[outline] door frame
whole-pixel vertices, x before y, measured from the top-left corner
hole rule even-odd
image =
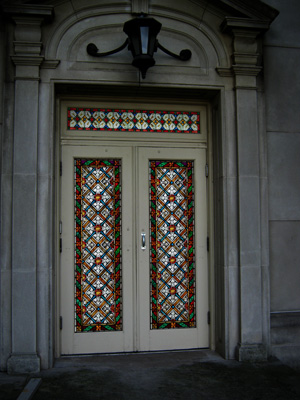
[[[163,99],[158,106],[157,101],[153,100],[139,98],[134,102],[121,97],[116,101],[106,98],[95,97],[90,100],[83,95],[78,102],[78,98],[67,96],[61,96],[57,98],[56,107],[56,142],[55,151],[56,155],[55,172],[55,224],[54,228],[55,236],[55,257],[56,263],[55,286],[55,325],[54,329],[55,343],[55,357],[61,357],[61,347],[60,328],[61,324],[60,315],[60,284],[59,280],[60,258],[60,187],[61,165],[61,152],[62,146],[66,141],[70,144],[80,144],[84,139],[82,133],[72,136],[63,137],[62,132],[62,124],[64,120],[64,114],[67,106],[84,106],[88,107],[92,103],[100,104],[104,107],[111,107],[112,103],[115,108],[121,107],[124,102],[128,105],[136,109],[143,107],[148,104],[162,107],[171,110],[180,107],[182,111],[191,109],[196,107],[201,109],[201,117],[204,120],[205,140],[200,140],[195,137],[189,138],[187,147],[191,147],[198,144],[202,148],[205,141],[207,164],[209,172],[207,178],[207,235],[209,239],[209,250],[207,254],[208,270],[209,340],[209,348],[215,351],[215,309],[214,260],[214,248],[213,187],[213,163],[212,140],[212,112],[210,103],[201,101],[191,101],[183,100],[179,102],[172,99]],[[146,147],[153,145],[153,137],[149,137],[137,138],[137,134],[131,134],[127,132],[121,134],[113,135],[110,133],[106,135],[101,135],[101,139],[92,132],[87,138],[91,146],[94,142],[100,145],[114,145],[121,142],[125,145],[133,141],[142,141]],[[156,146],[159,142],[165,146],[171,142],[170,138],[160,133],[154,145]],[[176,138],[176,142],[179,148],[181,143],[187,143],[185,138]]]

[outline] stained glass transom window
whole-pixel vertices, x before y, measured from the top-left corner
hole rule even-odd
[[[122,330],[121,303],[121,250],[120,246],[121,222],[121,188],[120,184],[121,170],[121,160],[113,160],[75,159],[75,278],[75,332],[114,330]]]
[[[200,134],[200,112],[170,111],[159,111],[103,109],[95,108],[78,108],[70,107],[68,110],[68,118],[67,125],[69,130],[100,131],[120,131],[145,132],[180,133]]]
[[[150,161],[150,200],[151,252],[150,256],[151,270],[151,329],[195,327],[195,275],[194,252],[194,205],[193,182],[193,161],[174,162],[166,161]]]

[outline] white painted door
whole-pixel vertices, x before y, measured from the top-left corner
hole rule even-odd
[[[61,354],[87,354],[134,351],[163,350],[208,347],[208,282],[206,241],[207,227],[206,214],[205,149],[164,148],[137,146],[78,146],[64,145],[62,149],[61,206],[60,216],[61,224],[60,309],[62,319],[61,330]]]
[[[208,347],[208,326],[207,322],[208,300],[208,282],[206,241],[207,235],[207,224],[205,162],[205,150],[186,148],[139,148],[138,153],[138,235],[146,235],[145,246],[138,245],[137,273],[138,277],[138,288],[137,302],[139,306],[138,319],[139,335],[139,349],[144,351],[151,350],[164,350]],[[151,206],[149,215],[149,186]]]

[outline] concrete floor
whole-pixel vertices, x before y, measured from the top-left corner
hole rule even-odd
[[[33,399],[40,400],[56,399],[60,400],[94,399],[118,400],[127,399],[153,399],[226,400],[264,400],[268,399],[277,400],[300,400],[300,369],[295,369],[283,364],[277,360],[271,360],[266,363],[257,364],[239,363],[235,361],[226,361],[214,352],[208,350],[192,351],[131,354],[83,357],[65,357],[56,361],[54,368],[34,375],[42,378],[42,383]],[[0,373],[0,399],[5,400],[16,399],[26,383],[32,376],[10,376]]]

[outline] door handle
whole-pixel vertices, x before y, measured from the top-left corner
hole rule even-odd
[[[144,250],[146,249],[146,233],[143,233],[142,231],[141,236],[141,249]]]

